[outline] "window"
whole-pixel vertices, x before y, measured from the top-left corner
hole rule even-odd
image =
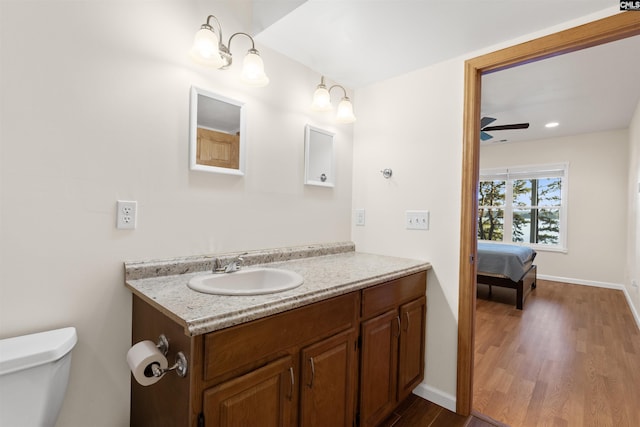
[[[483,240],[527,244],[542,249],[566,251],[566,217],[567,164],[549,165],[481,170],[479,186],[478,239]]]

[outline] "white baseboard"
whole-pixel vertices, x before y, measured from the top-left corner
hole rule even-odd
[[[591,281],[580,279],[553,276],[538,274],[536,278],[543,280],[547,280],[567,283],[588,286],[598,287],[619,290],[621,290],[625,296],[628,305],[639,329],[640,329],[640,316],[633,304],[629,295],[626,287],[622,284],[611,283],[605,282]]]
[[[624,289],[623,287],[623,292],[627,301],[627,303],[630,309],[635,320],[639,330],[640,330],[640,316],[633,304],[630,296],[626,287]]]
[[[597,287],[612,289],[621,290],[625,289],[623,284],[594,281],[579,279],[546,275],[538,274],[536,278],[543,280],[547,280],[581,285]]]
[[[422,383],[413,390],[413,393],[427,400],[445,408],[453,412],[457,411],[456,410],[456,397],[452,395],[430,386],[424,383]]]

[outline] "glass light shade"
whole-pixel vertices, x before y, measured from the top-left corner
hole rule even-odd
[[[336,120],[341,123],[352,123],[356,121],[356,118],[353,112],[353,107],[348,97],[344,97],[339,104],[337,109]]]
[[[317,88],[314,93],[312,102],[311,109],[315,111],[327,111],[331,110],[330,94],[325,85],[321,84]]]
[[[205,28],[201,28],[196,34],[194,38],[194,43],[190,53],[193,60],[201,64],[215,68],[219,68],[223,66],[224,62],[219,52],[219,43],[217,35],[211,29]]]
[[[254,50],[250,50],[244,59],[241,77],[242,82],[248,85],[259,87],[265,86],[270,82],[264,71],[264,64],[259,54]]]

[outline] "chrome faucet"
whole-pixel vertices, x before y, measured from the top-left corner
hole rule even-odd
[[[219,268],[219,261],[220,260],[216,259],[216,268],[212,271],[215,273],[231,273],[240,270],[241,267],[244,260],[242,257],[248,254],[248,251],[233,258],[230,262],[223,266]]]

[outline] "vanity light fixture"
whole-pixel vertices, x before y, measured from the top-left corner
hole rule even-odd
[[[353,106],[348,96],[344,87],[340,85],[333,85],[327,89],[324,76],[322,76],[320,84],[317,87],[313,95],[313,99],[311,109],[315,111],[330,111],[332,108],[331,104],[330,91],[335,88],[339,88],[343,90],[344,95],[337,108],[336,119],[339,123],[352,123],[356,121],[353,111]]]
[[[242,68],[241,81],[246,84],[251,86],[260,87],[265,86],[270,82],[264,71],[264,64],[255,45],[254,39],[249,34],[242,32],[234,33],[229,39],[227,45],[223,44],[222,29],[219,21],[215,15],[209,15],[206,21],[195,35],[194,42],[191,52],[192,59],[200,64],[219,69],[226,69],[231,66],[233,57],[230,48],[232,39],[238,35],[243,35],[247,37],[251,40],[252,46],[248,51],[244,59]],[[211,20],[215,21],[217,28],[217,34],[211,24]]]

